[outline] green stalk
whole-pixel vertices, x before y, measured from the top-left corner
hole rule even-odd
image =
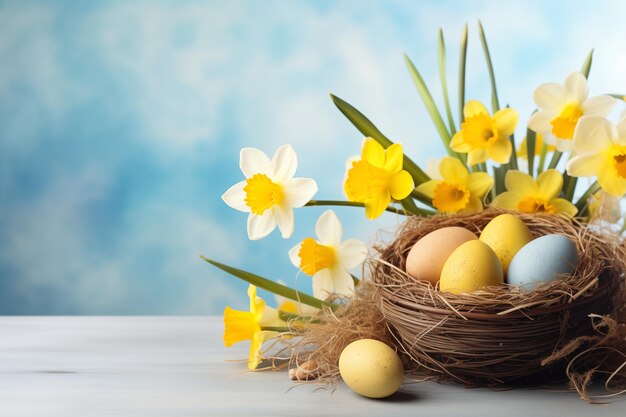
[[[467,24],[465,24],[461,39],[459,66],[459,120],[460,118],[459,126],[463,123],[464,119],[465,93],[465,83],[466,65],[466,61],[468,41],[468,28]]]
[[[620,94],[612,93],[608,95],[619,100],[626,101],[626,94]]]
[[[365,116],[350,104],[338,97],[331,94],[331,98],[336,106],[346,117],[364,136],[373,138],[386,149],[394,143],[389,139]],[[430,179],[426,173],[420,169],[418,165],[404,154],[403,167],[413,178],[416,186]]]
[[[348,201],[330,200],[310,200],[305,206],[337,206],[358,207],[362,208],[365,207],[364,203]],[[389,206],[385,210],[392,213],[403,215],[407,215],[406,210],[401,210],[397,208]],[[416,207],[416,212],[411,214],[427,215],[432,214],[430,211]]]
[[[416,205],[412,197],[408,195],[408,197],[400,201],[401,205],[405,211],[414,215],[427,215],[428,211],[420,208]]]
[[[510,169],[518,170],[517,150],[516,149],[515,137],[513,133],[509,138],[509,140],[511,143],[512,147],[512,151],[509,163],[507,164]]]
[[[316,308],[331,307],[332,305],[327,302],[296,290],[255,274],[212,260],[200,255],[200,258],[218,268],[228,273],[253,285],[289,299],[303,303]]]
[[[579,216],[583,214],[583,212],[587,210],[588,199],[601,188],[597,181],[591,185],[575,204],[578,209]]]
[[[450,146],[451,136],[431,95],[426,85],[417,69],[405,53],[404,55],[404,59],[415,86],[430,116],[441,139],[448,154],[452,156],[456,156],[456,153],[451,150]]]
[[[563,154],[563,153],[557,150],[556,149],[551,160],[549,164],[548,169],[555,169],[559,162]]]
[[[527,128],[526,143],[526,149],[528,164],[528,172],[531,177],[534,175],[534,168],[536,141],[536,133],[532,130]]]
[[[563,176],[564,180],[564,184],[563,189],[564,198],[568,200],[568,201],[572,201],[574,196],[578,178],[576,177],[571,177],[566,171]]]
[[[581,69],[581,73],[588,79],[592,63],[594,50],[592,48],[585,60]]]
[[[489,74],[491,84],[492,94],[492,111],[495,113],[500,108],[499,103],[494,73],[493,66],[486,38],[482,24],[479,19],[478,23],[479,29],[479,33],[485,56]]]
[[[450,133],[452,137],[456,132],[455,125],[451,109],[450,104],[447,85],[446,70],[446,55],[444,38],[442,29],[439,29],[439,43],[438,47],[439,63],[439,72],[442,90],[448,121]]]
[[[498,195],[502,193],[506,190],[505,184],[505,180],[506,168],[502,166],[498,166],[493,168],[494,174],[494,193],[492,193],[493,198]]]
[[[548,145],[544,143],[540,154],[539,164],[537,168],[537,176],[539,176],[544,170],[547,153],[548,149]]]
[[[292,330],[288,327],[284,327],[268,326],[264,326],[260,328],[264,331],[274,331],[282,333],[286,333],[291,331]]]

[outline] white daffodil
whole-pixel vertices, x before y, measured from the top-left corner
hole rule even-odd
[[[327,210],[319,218],[316,224],[315,231],[319,241],[310,237],[305,239],[289,251],[289,256],[292,263],[306,274],[313,277],[313,291],[316,298],[325,299],[332,294],[351,296],[354,290],[354,282],[348,270],[363,263],[367,255],[367,248],[363,242],[355,239],[349,239],[342,242],[342,226],[333,210]]]
[[[613,109],[616,104],[616,100],[610,96],[604,95],[588,98],[589,88],[585,76],[579,72],[574,72],[566,78],[564,85],[553,83],[545,83],[536,88],[534,92],[534,100],[539,109],[530,119],[528,123],[529,128],[543,135],[545,142],[550,145],[554,145],[560,152],[569,152],[573,150],[573,142],[574,132],[580,118],[584,116],[607,116]]]
[[[248,235],[251,240],[257,240],[269,235],[277,225],[283,238],[287,239],[292,235],[294,227],[293,208],[303,207],[314,195],[318,189],[316,182],[312,179],[306,178],[293,178],[297,168],[297,157],[293,148],[289,145],[283,145],[277,149],[271,160],[265,153],[255,148],[243,148],[240,153],[240,168],[247,179],[229,188],[222,196],[223,201],[231,207],[237,210],[250,213],[248,219],[247,227]]]

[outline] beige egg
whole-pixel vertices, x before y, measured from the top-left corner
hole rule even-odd
[[[512,259],[522,247],[532,240],[532,236],[528,228],[524,222],[515,215],[506,213],[498,216],[491,220],[483,230],[479,239],[490,247],[495,253],[502,265],[505,276],[506,275]]]
[[[478,240],[473,240],[460,245],[450,256],[446,262],[441,273],[440,286],[440,290],[457,294],[467,293],[475,291],[483,287],[500,285],[504,283],[503,270],[500,262],[493,250],[486,244]]]
[[[361,395],[372,398],[381,398],[389,396],[396,392],[400,387],[404,378],[403,366],[399,357],[395,351],[385,343],[372,339],[361,339],[351,343],[343,349],[339,359],[339,369],[342,379],[352,390]]]
[[[434,287],[440,279],[441,272],[446,261],[451,254],[462,244],[468,241],[478,239],[476,235],[467,229],[460,227],[446,227],[434,231],[426,235],[416,242],[407,255],[405,271],[411,276],[419,280],[429,281]]]

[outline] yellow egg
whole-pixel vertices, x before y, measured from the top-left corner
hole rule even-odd
[[[513,214],[502,214],[491,220],[483,230],[479,239],[490,247],[495,253],[502,265],[505,275],[514,256],[522,247],[532,240],[532,236],[528,228],[525,223]]]
[[[434,287],[439,280],[443,266],[450,255],[454,250],[462,244],[470,240],[477,240],[476,235],[467,229],[459,227],[445,227],[434,231],[426,235],[416,242],[407,255],[406,264],[406,272],[414,278],[431,282]]]
[[[395,393],[400,387],[404,377],[403,367],[400,359],[395,351],[385,343],[372,339],[362,339],[353,342],[344,348],[339,359],[339,369],[342,379],[352,390],[361,395],[372,398],[383,398]]]
[[[471,292],[486,286],[494,286],[503,284],[503,270],[499,260],[493,250],[487,245],[479,240],[473,240],[465,243],[458,247],[450,256],[444,265],[440,280],[440,290],[450,292],[454,294],[459,294]]]

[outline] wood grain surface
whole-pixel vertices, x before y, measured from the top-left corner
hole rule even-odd
[[[432,383],[407,384],[400,393],[387,400],[372,400],[358,396],[342,384],[333,392],[306,385],[294,386],[285,372],[246,372],[246,362],[226,362],[247,357],[247,343],[227,349],[223,346],[221,317],[0,317],[0,417],[45,416],[75,417],[106,416],[247,416],[251,417],[270,416],[478,416],[482,417],[539,416],[623,416],[626,403],[623,399],[604,405],[589,406],[574,393],[536,390],[520,390],[497,392],[481,389],[468,390],[456,385],[440,385]]]

